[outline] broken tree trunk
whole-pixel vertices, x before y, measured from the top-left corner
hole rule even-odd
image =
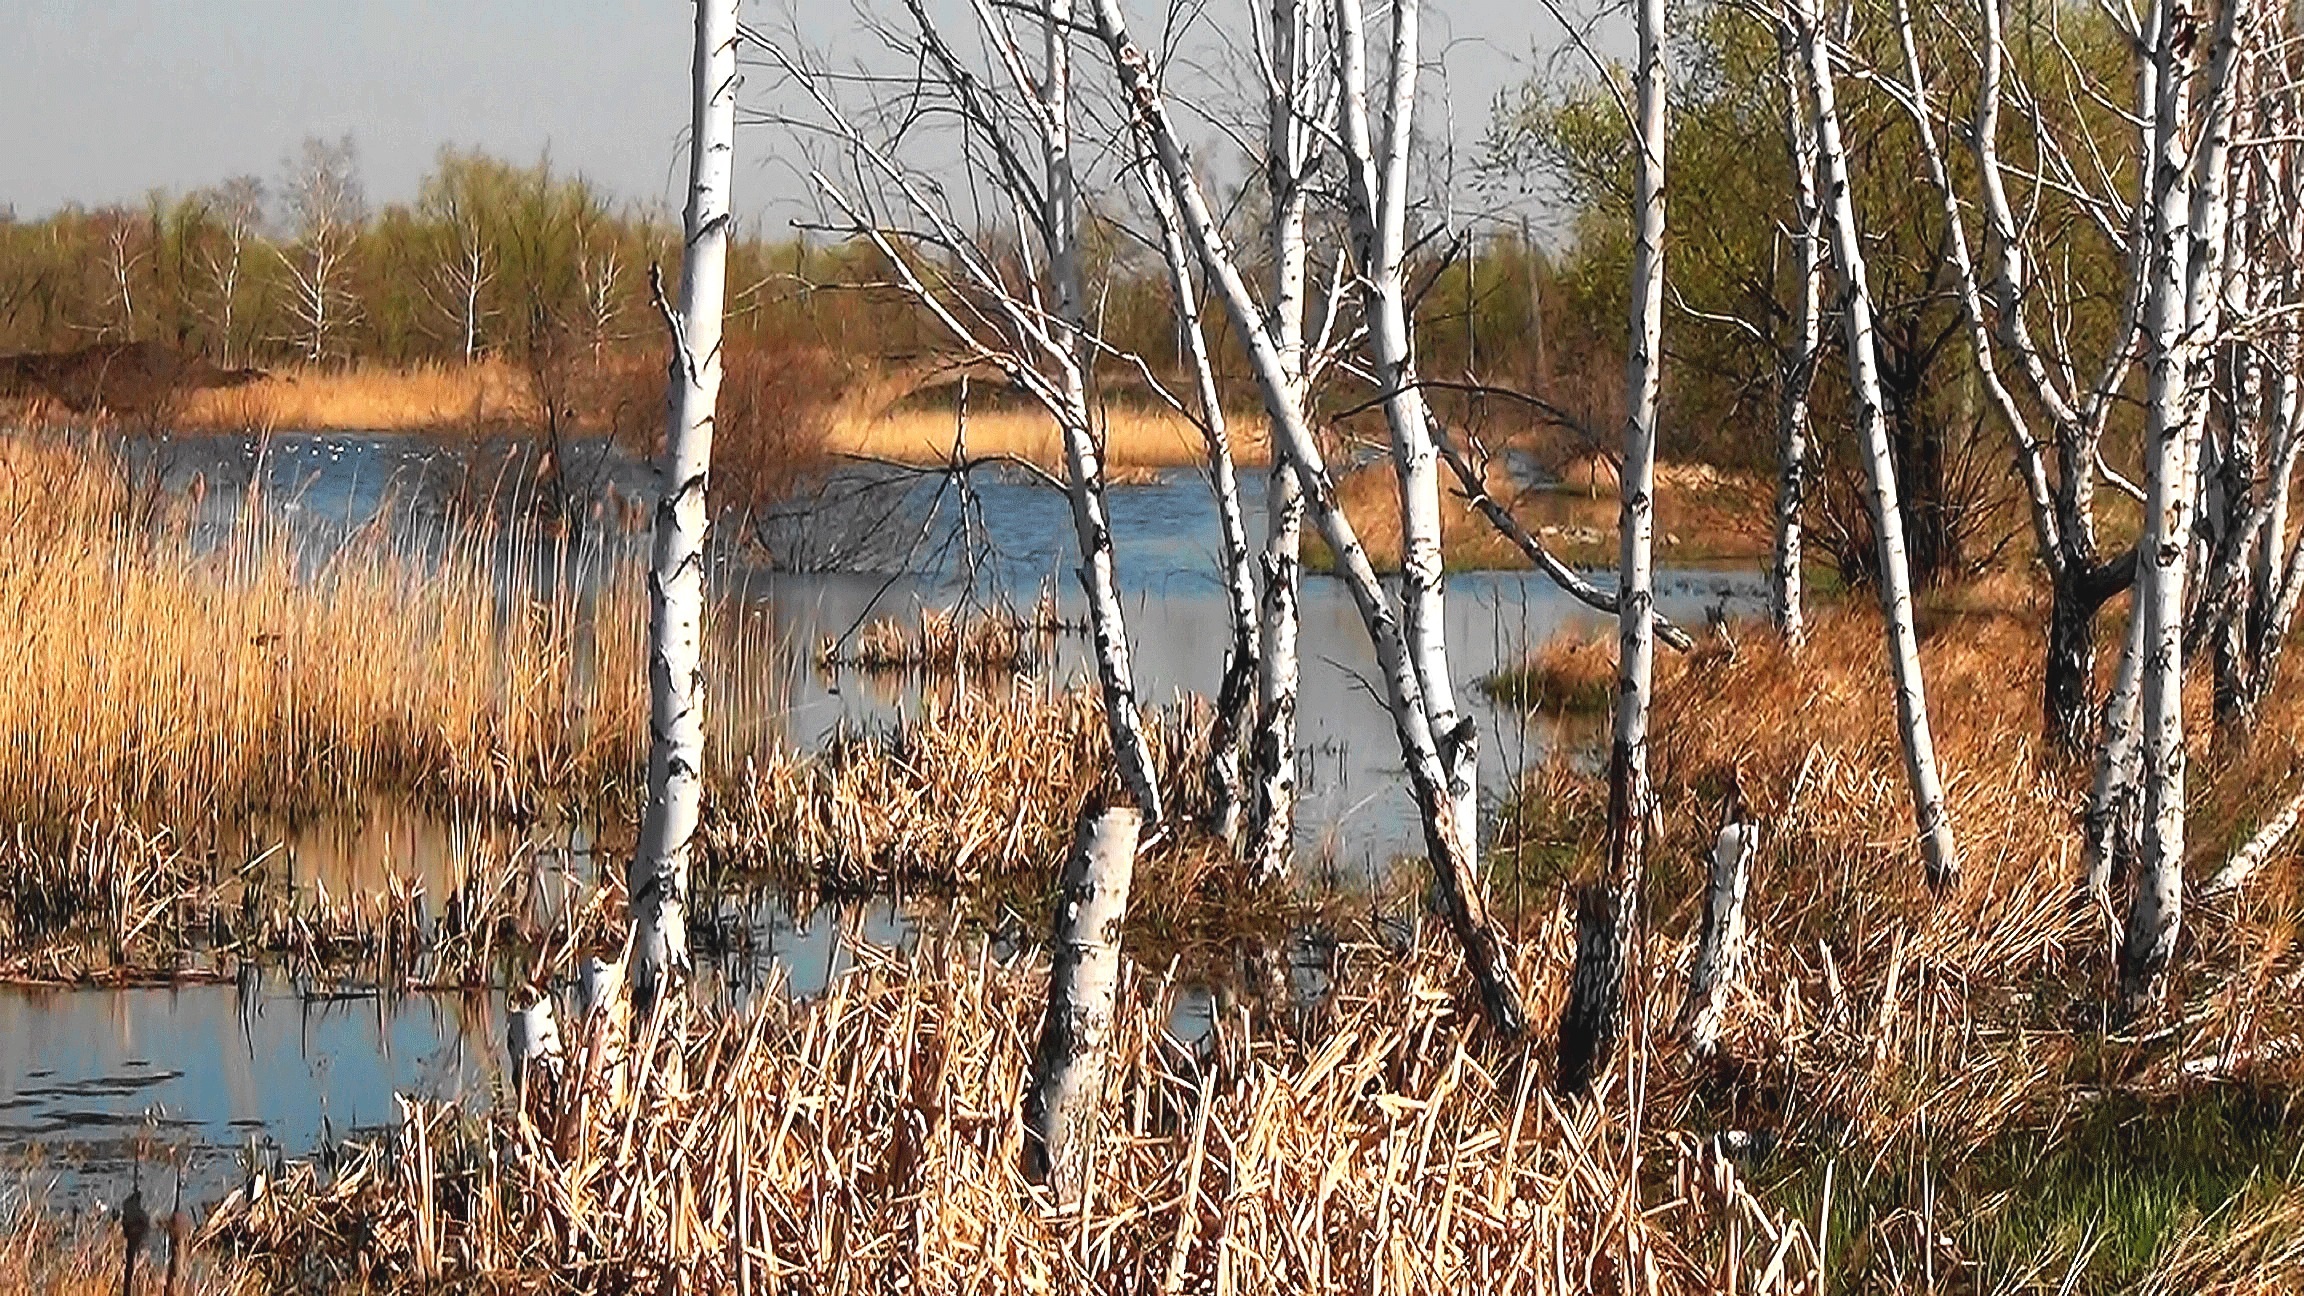
[[[1134,808],[1116,807],[1084,813],[1058,886],[1048,1000],[1024,1107],[1026,1172],[1033,1180],[1046,1183],[1066,1210],[1078,1203],[1098,1128],[1098,1110],[1119,982],[1121,936],[1143,816]]]
[[[1713,851],[1698,946],[1691,967],[1687,994],[1676,1020],[1676,1028],[1696,1057],[1708,1057],[1716,1050],[1729,995],[1740,975],[1745,935],[1744,911],[1751,866],[1759,842],[1759,825],[1733,817],[1719,830]]]

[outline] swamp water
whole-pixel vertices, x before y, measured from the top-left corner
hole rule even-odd
[[[245,1156],[304,1155],[332,1136],[396,1121],[395,1092],[476,1096],[503,1082],[501,994],[347,991],[268,972],[225,983],[153,988],[0,988],[0,1176],[59,1205],[110,1195],[140,1157],[147,1182],[170,1182],[159,1164],[185,1162],[188,1199],[206,1200],[238,1177]],[[915,623],[921,609],[995,598],[1026,606],[1052,588],[1065,619],[1080,618],[1069,508],[1061,494],[1019,476],[983,474],[967,494],[928,478],[845,481],[818,494],[818,512],[771,520],[757,529],[772,553],[803,554],[816,571],[776,570],[752,548],[731,550],[714,573],[741,631],[770,649],[749,655],[759,673],[714,698],[714,733],[811,749],[840,729],[883,726],[919,706],[920,681],[815,666],[816,647],[881,616]],[[535,494],[525,447],[416,437],[280,434],[262,441],[224,437],[129,445],[129,459],[154,485],[194,502],[195,526],[222,536],[253,494],[316,556],[377,525],[418,551],[455,507],[524,508]],[[1422,845],[1367,636],[1341,583],[1315,574],[1304,581],[1299,727],[1300,858],[1326,880],[1348,887],[1372,884]],[[1111,489],[1108,502],[1140,696],[1155,704],[1216,690],[1230,633],[1214,555],[1215,509],[1200,475],[1178,472]],[[1497,705],[1474,683],[1556,633],[1595,631],[1605,620],[1531,572],[1451,574],[1446,625],[1461,698],[1481,726],[1480,795],[1491,808],[1527,766],[1594,735]],[[850,941],[893,944],[944,919],[935,902],[881,899],[811,906],[766,893],[722,908],[720,923],[741,925],[740,952],[701,972],[701,993],[732,1003],[768,983],[811,994],[836,973]],[[248,847],[288,852],[296,877],[336,895],[372,893],[396,876],[441,894],[478,828],[380,805],[366,813],[283,829]],[[578,446],[569,459],[594,521],[539,581],[578,583],[646,541],[629,527],[652,484],[647,467],[603,446]],[[1757,611],[1764,593],[1756,573],[1694,570],[1659,574],[1659,606],[1682,623]],[[582,834],[529,844],[572,876],[622,862],[594,859]],[[1062,682],[1093,678],[1081,636],[1063,635],[1046,669]],[[1215,1000],[1207,991],[1183,997],[1178,1030],[1203,1026]],[[1263,473],[1242,474],[1249,518],[1261,520]]]

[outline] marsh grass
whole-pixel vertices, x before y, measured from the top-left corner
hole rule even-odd
[[[510,361],[484,360],[468,364],[364,365],[282,369],[237,386],[191,392],[182,399],[179,426],[187,431],[240,431],[251,429],[314,431],[449,431],[527,427],[539,421],[539,408],[530,374]]]
[[[2039,1261],[2038,1285],[2107,1292],[2225,1263],[2278,1276],[2211,1290],[2280,1290],[2304,1277],[2297,1251],[2234,1241],[2259,1219],[2304,1216],[2304,1171],[2294,1130],[2304,1012],[2304,950],[2296,943],[2304,877],[2293,846],[2239,898],[2194,904],[2167,1009],[2125,1028],[2106,1015],[2112,931],[2073,897],[2086,778],[2038,738],[2038,608],[2012,579],[1972,588],[1935,608],[1923,650],[1937,741],[1969,878],[1958,893],[1937,898],[1921,882],[1875,614],[1863,606],[1824,611],[1798,655],[1755,634],[1739,652],[1697,654],[1661,677],[1650,758],[1661,802],[1644,903],[1650,966],[1667,985],[1679,976],[1700,898],[1703,858],[1732,787],[1748,802],[1766,832],[1753,876],[1753,947],[1722,1062],[1649,1093],[1650,1116],[1669,1125],[1764,1130],[1776,1147],[1771,1200],[1815,1220],[1827,1165],[1838,1171],[1829,1261],[1851,1290],[1916,1290],[1935,1277],[1990,1291]],[[1552,897],[1602,864],[1606,779],[1560,761],[1531,773],[1500,829],[1498,894]],[[2281,692],[2251,750],[2226,750],[2195,734],[2190,873],[2197,884],[2296,781],[2303,733],[2294,685]]]
[[[1043,875],[1060,855],[1087,800],[1118,795],[1101,700],[1094,692],[1028,676],[927,692],[916,713],[884,727],[840,730],[815,753],[773,755],[748,770],[718,802],[703,831],[703,857],[722,873],[761,873],[795,888],[866,894],[902,886],[956,890],[1021,870]],[[1208,728],[1202,708],[1181,704],[1152,714],[1147,729],[1157,773],[1176,819],[1188,823],[1204,803],[1200,761]]]
[[[251,823],[303,824],[387,801],[456,818],[520,825],[564,815],[613,820],[631,815],[645,748],[642,644],[645,613],[637,548],[603,541],[583,546],[523,518],[461,514],[416,525],[395,510],[331,543],[300,533],[267,501],[248,499],[222,533],[195,518],[195,502],[138,488],[108,448],[82,440],[18,434],[0,439],[0,818],[0,955],[16,975],[152,974],[177,966],[190,945],[326,951],[349,924],[361,946],[373,945],[378,911],[356,917],[351,894],[238,931],[239,876],[266,848],[243,831]],[[722,602],[705,653],[719,705],[710,719],[716,781],[782,738],[787,649],[771,624]]]
[[[1787,1238],[1767,1290],[1816,1290],[1805,1225],[1754,1200],[1734,1166],[1698,1144],[1655,1155],[1653,1174],[1711,1188],[1644,1210],[1621,1192],[1625,1128],[1601,1113],[1556,1108],[1534,1060],[1489,1049],[1470,1030],[1447,959],[1422,950],[1406,962],[1370,946],[1340,951],[1337,986],[1300,1035],[1221,1017],[1211,1036],[1190,1045],[1167,1032],[1175,987],[1149,974],[1128,977],[1103,1094],[1106,1110],[1085,1210],[1061,1214],[1020,1173],[1023,1133],[1017,1114],[1046,975],[1036,958],[995,959],[980,945],[864,956],[820,997],[797,1005],[777,998],[739,1019],[642,1030],[623,1065],[589,1041],[572,1053],[562,1077],[476,1127],[453,1107],[413,1106],[401,1133],[325,1180],[309,1166],[227,1200],[208,1226],[214,1243],[258,1273],[362,1272],[382,1285],[552,1279],[580,1289],[652,1285],[670,1275],[701,1290],[1125,1291],[1713,1289],[1702,1239],[1709,1224],[1743,1218],[1747,1237]],[[1776,1248],[1754,1244],[1747,1283]]]
[[[1606,714],[1612,707],[1616,685],[1616,645],[1612,636],[1563,634],[1547,639],[1520,660],[1506,664],[1481,681],[1482,687],[1499,701],[1526,711],[1592,715]]]
[[[914,623],[891,617],[878,617],[859,628],[849,644],[828,636],[817,648],[815,663],[824,671],[847,665],[874,672],[911,671],[936,674],[955,674],[969,670],[1030,671],[1051,655],[1054,637],[1070,628],[1060,617],[1052,588],[1045,591],[1028,611],[1004,605],[975,608],[921,608]]]

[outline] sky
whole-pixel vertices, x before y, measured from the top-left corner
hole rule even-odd
[[[135,203],[154,188],[179,192],[247,172],[271,181],[303,138],[353,136],[371,203],[410,202],[441,146],[476,147],[523,163],[548,153],[557,170],[580,173],[626,202],[674,212],[685,173],[680,139],[687,117],[690,5],[671,0],[8,0],[11,54],[0,91],[0,209],[33,219],[66,204]],[[1531,50],[1555,45],[1541,6],[1526,0],[1431,0],[1425,23],[1427,56],[1445,59],[1459,137],[1477,136],[1493,94],[1527,75]],[[901,14],[897,0],[743,0],[747,22],[796,29],[806,43],[840,57],[861,40],[857,9]],[[738,212],[758,219],[796,216],[801,183],[776,139],[739,140],[756,160],[737,179]],[[1147,26],[1159,10],[1151,0],[1132,0],[1129,13]],[[1208,0],[1215,12],[1241,8],[1246,0]]]

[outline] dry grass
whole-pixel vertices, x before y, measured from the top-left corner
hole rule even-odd
[[[471,364],[399,366],[364,364],[343,368],[306,368],[269,372],[251,384],[193,392],[184,398],[181,419],[183,429],[200,431],[283,430],[310,431],[446,431],[532,425],[539,417],[530,375],[508,361],[486,360]]]
[[[94,807],[110,818],[192,826],[271,810],[306,813],[385,791],[480,810],[533,813],[549,792],[598,787],[638,764],[641,705],[639,581],[610,578],[591,613],[532,584],[525,563],[495,564],[502,552],[564,557],[564,541],[487,521],[452,525],[437,556],[413,557],[380,525],[317,561],[304,556],[284,528],[258,510],[210,548],[162,503],[130,491],[106,452],[14,437],[0,442],[0,736],[0,804],[17,821],[64,825]]]
[[[108,452],[76,443],[20,436],[0,439],[0,823],[0,963],[7,975],[50,980],[179,970],[190,948],[328,958],[349,946],[372,953],[389,943],[394,918],[426,898],[412,894],[339,897],[301,909],[241,909],[242,827],[353,811],[382,800],[448,814],[523,823],[557,811],[616,819],[632,811],[645,745],[642,647],[645,613],[637,554],[595,557],[595,584],[538,579],[577,560],[560,537],[484,518],[448,523],[421,554],[380,524],[323,556],[302,551],[279,519],[256,507],[224,538],[200,538],[171,504],[132,490]],[[720,608],[705,653],[715,701],[709,739],[716,781],[781,739],[782,691],[775,627]],[[462,979],[484,960],[450,960],[424,979]]]
[[[1613,634],[1561,634],[1548,639],[1516,663],[1506,665],[1481,683],[1498,700],[1529,711],[1589,715],[1607,713],[1612,707],[1616,689],[1617,647]]]
[[[1740,787],[1767,831],[1753,881],[1754,950],[1721,1067],[1650,1092],[1652,1120],[1764,1130],[1792,1151],[1785,1189],[1818,1194],[1823,1165],[1838,1157],[1848,1251],[1833,1253],[1852,1289],[1904,1290],[1929,1252],[1919,1239],[1960,1223],[1933,1257],[1939,1273],[2004,1279],[2039,1258],[2051,1286],[2069,1265],[2083,1291],[2120,1291],[2188,1255],[2233,1258],[2224,1231],[2255,1210],[2290,1221],[2304,1215],[2304,1144],[2295,1106],[2304,1088],[2304,945],[2304,872],[2294,848],[2237,900],[2194,905],[2167,1012],[2123,1031],[2106,1019],[2111,932],[2072,902],[2086,774],[2053,757],[2038,738],[2038,607],[2005,580],[1935,609],[1924,651],[1937,743],[1968,875],[1959,893],[1939,899],[1922,885],[1875,613],[1845,608],[1823,612],[1799,658],[1759,636],[1738,655],[1711,651],[1662,671],[1651,758],[1661,804],[1646,901],[1650,968],[1678,968],[1697,917],[1702,862],[1730,786]],[[1507,873],[1500,894],[1535,896],[1535,914],[1556,925],[1559,887],[1600,867],[1605,846],[1606,780],[1564,762],[1535,773],[1501,829]],[[2304,719],[2291,686],[2249,752],[2195,751],[2191,872],[2197,882],[2295,784],[2304,762]],[[2266,1280],[2228,1290],[2275,1290],[2304,1278],[2291,1245]],[[1650,991],[1645,1030],[1662,1039],[1670,996]]]
[[[2070,908],[2075,772],[2043,757],[2034,738],[2033,609],[2002,587],[1935,610],[1926,651],[1969,876],[1957,896],[1930,895],[1913,852],[1873,615],[1824,610],[1800,662],[1764,643],[1682,661],[1662,681],[1654,754],[1662,803],[1627,1050],[1587,1106],[1554,1104],[1549,1047],[1495,1041],[1439,936],[1340,947],[1321,1003],[1264,1000],[1221,1013],[1209,1040],[1174,1039],[1174,985],[1139,970],[1123,994],[1088,1207],[1063,1214],[1021,1177],[1017,1104],[1044,994],[1044,961],[964,940],[860,957],[818,1000],[771,995],[735,1018],[653,1024],[629,1045],[580,1032],[564,1078],[491,1112],[413,1105],[399,1134],[327,1170],[301,1164],[226,1202],[206,1232],[221,1261],[273,1286],[357,1280],[391,1291],[445,1283],[622,1291],[665,1282],[722,1290],[1822,1292],[1857,1291],[2279,1292],[2304,1285],[2304,1065],[2299,863],[2293,848],[2238,899],[2196,909],[2170,1013],[2125,1031],[2100,1018],[2106,934]],[[1092,751],[1093,706],[1024,697],[956,708],[935,728],[855,753],[860,781],[803,809],[839,851],[885,850],[895,818],[858,828],[824,816],[963,793],[1000,754]],[[1537,772],[1505,828],[1499,894],[1524,894],[1514,946],[1533,1021],[1557,1018],[1575,945],[1564,882],[1598,862],[1605,794],[1597,780],[1560,765]],[[1694,920],[1696,860],[1733,777],[1767,828],[1753,887],[1751,954],[1718,1060],[1687,1059],[1669,1037]],[[2249,754],[2200,753],[2198,868],[2292,786],[2304,737],[2292,689]],[[1003,850],[1002,828],[1024,822],[1043,871],[1091,760],[1044,806],[983,796],[943,805],[902,831],[958,860]],[[945,818],[976,835],[933,838]],[[912,765],[949,772],[904,783]]]
[[[943,464],[951,455],[955,433],[955,399],[928,391],[924,385],[937,376],[908,372],[885,372],[855,382],[832,415],[827,446],[833,452],[918,464]],[[1201,466],[1206,461],[1203,437],[1195,426],[1165,406],[1114,401],[1103,409],[1103,448],[1108,467],[1122,472]],[[1004,384],[995,379],[976,382],[967,420],[967,447],[972,456],[1013,456],[1060,474],[1065,466],[1064,446],[1054,422],[1037,406],[1004,392]],[[1262,415],[1242,412],[1229,419],[1235,459],[1243,465],[1266,462],[1267,450]]]
[[[1771,486],[1698,464],[1663,464],[1658,469],[1656,553],[1659,561],[1683,565],[1760,559],[1770,551],[1766,520]],[[1616,530],[1619,512],[1612,470],[1595,458],[1570,465],[1555,488],[1529,489],[1510,485],[1500,463],[1489,468],[1490,490],[1558,558],[1577,567],[1612,566],[1617,560]],[[1364,547],[1379,570],[1397,570],[1400,538],[1397,477],[1387,462],[1345,474],[1338,493]],[[1444,476],[1441,505],[1444,561],[1450,570],[1521,570],[1531,566],[1523,554],[1464,500],[1452,476]],[[1323,541],[1307,526],[1306,561],[1319,570],[1334,564]]]
[[[904,884],[956,888],[1019,872],[1045,873],[1060,856],[1087,798],[1117,792],[1101,699],[1090,690],[1057,690],[1043,680],[1028,678],[930,693],[916,715],[882,731],[837,733],[819,753],[771,758],[749,770],[718,803],[705,831],[705,857],[727,872],[762,872],[810,890],[877,891]],[[1148,728],[1160,781],[1176,815],[1190,818],[1197,803],[1205,725],[1198,714],[1162,712]]]
[[[876,618],[858,630],[850,646],[828,636],[818,647],[814,660],[823,670],[845,665],[876,672],[899,671],[953,673],[971,669],[1031,670],[1052,647],[1050,640],[1065,629],[1052,590],[1044,592],[1028,613],[1005,606],[970,609],[921,608],[916,625],[889,617]]]
[[[119,1296],[123,1274],[123,1242],[115,1219],[107,1213],[63,1214],[28,1196],[0,1213],[0,1296]],[[227,1290],[215,1266],[195,1254],[175,1290],[186,1295]],[[160,1291],[167,1256],[165,1239],[155,1239],[138,1262],[137,1285],[140,1291]]]
[[[1342,952],[1339,987],[1301,1037],[1225,1021],[1197,1048],[1167,1035],[1173,987],[1143,976],[1124,987],[1088,1208],[1060,1214],[1019,1173],[1023,1133],[1016,1114],[1043,996],[1044,966],[1032,958],[994,960],[979,946],[864,956],[818,1000],[642,1038],[627,1078],[579,1079],[618,1068],[584,1046],[569,1059],[567,1079],[477,1130],[453,1108],[412,1107],[401,1136],[325,1182],[307,1166],[226,1202],[208,1227],[214,1241],[261,1272],[364,1274],[389,1289],[428,1281],[562,1284],[584,1290],[653,1286],[670,1275],[695,1290],[920,1291],[1710,1291],[1731,1268],[1754,1291],[1819,1291],[1810,1226],[1761,1204],[1733,1165],[1694,1143],[1651,1152],[1650,1174],[1685,1191],[1654,1205],[1622,1194],[1625,1126],[1594,1111],[1563,1112],[1549,1100],[1536,1059],[1510,1056],[1470,1037],[1448,960],[1423,952],[1406,963],[1363,946]],[[1739,1257],[1717,1239],[1740,1229]]]

